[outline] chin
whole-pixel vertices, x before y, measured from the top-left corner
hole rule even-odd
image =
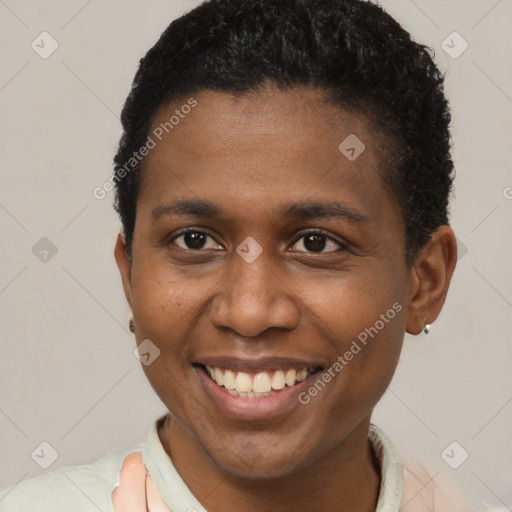
[[[295,447],[290,443],[280,443],[280,447],[270,446],[266,441],[257,442],[253,440],[232,441],[229,447],[207,447],[206,450],[211,460],[224,472],[236,478],[256,480],[265,480],[285,477],[300,470],[300,468],[306,465],[307,454],[302,450],[297,450],[297,445],[304,447],[305,443],[294,443]]]
[[[258,457],[253,460],[244,456],[244,460],[217,460],[214,461],[224,472],[236,478],[251,480],[265,480],[276,479],[288,476],[296,471],[295,461],[291,461],[288,457],[277,460],[274,455],[269,454],[268,457]]]

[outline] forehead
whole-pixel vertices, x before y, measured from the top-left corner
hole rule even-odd
[[[228,93],[204,91],[194,95],[193,102],[187,97],[160,108],[148,133],[156,145],[146,157],[142,172],[143,176],[139,198],[142,204],[166,203],[172,197],[180,196],[196,198],[239,209],[243,205],[253,217],[255,207],[260,212],[282,209],[282,205],[297,199],[339,200],[348,207],[360,210],[364,216],[382,216],[384,207],[394,207],[382,181],[384,139],[362,114],[341,109],[323,100],[320,92],[305,87],[284,91],[270,90],[236,96]],[[195,103],[193,108],[183,107]]]
[[[218,154],[236,148],[250,152],[263,148],[274,152],[274,157],[281,155],[291,159],[295,155],[311,155],[311,159],[319,159],[319,152],[332,156],[345,135],[359,135],[376,151],[383,138],[362,113],[341,109],[324,100],[321,92],[312,88],[299,87],[283,91],[270,87],[263,92],[252,92],[236,96],[229,93],[209,91],[202,91],[192,99],[198,104],[192,109],[188,107],[192,98],[182,98],[160,108],[152,124],[150,133],[156,133],[160,149],[179,145],[184,149],[200,156],[204,151],[210,159],[213,150]],[[163,150],[151,153],[150,159],[163,153]]]

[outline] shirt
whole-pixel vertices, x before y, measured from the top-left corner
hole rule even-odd
[[[166,418],[166,414],[153,423],[146,441],[111,452],[93,463],[64,467],[21,482],[0,492],[0,512],[114,512],[111,496],[119,481],[119,475],[125,456],[140,450],[145,465],[163,500],[172,512],[207,512],[191,492],[177,471],[159,439],[158,428]],[[368,436],[381,469],[381,484],[376,512],[453,512],[486,511],[491,509],[470,507],[460,496],[454,499],[454,493],[440,488],[428,474],[423,475],[404,469],[396,450],[385,434],[375,424],[370,424]]]

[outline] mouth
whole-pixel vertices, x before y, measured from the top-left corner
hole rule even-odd
[[[313,375],[322,371],[320,366],[303,367],[260,371],[246,372],[228,368],[199,364],[203,370],[216,385],[224,391],[237,398],[258,399],[266,398],[279,394],[296,387]]]

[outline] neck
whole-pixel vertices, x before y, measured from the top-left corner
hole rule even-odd
[[[165,422],[159,429],[160,440],[178,472],[191,491],[209,512],[237,512],[241,510],[248,512],[295,512],[299,510],[321,510],[327,512],[345,510],[353,512],[375,512],[380,485],[380,468],[367,437],[369,417],[359,424],[338,446],[309,467],[285,476],[270,479],[249,479],[226,473],[214,463],[196,442],[179,427],[168,415]]]

